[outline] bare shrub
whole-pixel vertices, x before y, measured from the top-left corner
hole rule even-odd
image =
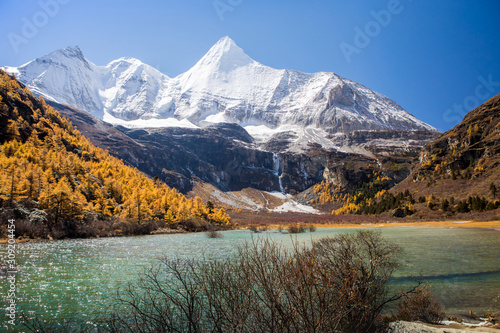
[[[248,228],[248,229],[254,233],[258,233],[261,231],[255,226],[253,225]]]
[[[35,223],[28,220],[22,219],[24,220],[17,220],[15,223],[16,227],[15,232],[16,237],[23,236],[23,237],[34,238],[34,239],[38,238],[42,238],[46,237],[49,233],[49,229],[47,225],[42,223]]]
[[[188,219],[187,219],[184,224],[184,228],[189,231],[200,231],[207,230],[209,225],[206,221],[200,218],[197,218],[193,217]]]
[[[113,226],[115,225],[113,221],[109,219],[105,220],[94,219],[88,218],[82,223],[78,225],[76,231],[77,237],[87,238],[90,237],[104,237],[113,235],[114,231]]]
[[[288,226],[288,229],[289,233],[293,234],[296,233],[304,233],[306,229],[304,225],[300,224],[292,224]]]
[[[379,232],[360,231],[354,234],[342,235],[317,241],[308,249],[296,244],[290,250],[267,239],[254,240],[240,247],[237,257],[231,259],[210,261],[174,260],[163,259],[159,265],[147,269],[138,281],[119,293],[120,299],[130,311],[116,315],[112,331],[145,332],[370,332],[376,330],[381,311],[389,303],[398,299],[399,295],[389,296],[385,284],[396,267],[399,248],[383,239]]]
[[[163,225],[160,221],[151,220],[145,221],[141,223],[137,223],[136,221],[127,219],[128,220],[120,220],[114,221],[111,228],[114,235],[139,235],[150,234],[154,230],[158,229],[159,227]]]
[[[317,260],[322,262],[321,266],[330,267],[334,273],[333,279],[336,284],[343,284],[349,293],[343,295],[346,305],[343,310],[345,313],[342,319],[344,327],[350,332],[363,332],[373,329],[375,324],[379,319],[380,314],[386,305],[400,298],[400,295],[388,296],[387,283],[392,274],[399,266],[399,256],[401,252],[401,248],[395,244],[385,241],[380,232],[366,231],[359,231],[355,233],[338,235],[334,238],[325,238],[313,243],[313,250],[317,255]]]
[[[223,238],[223,237],[222,233],[214,229],[211,229],[206,233],[209,238]]]
[[[51,230],[49,236],[50,237],[53,239],[61,239],[65,237],[68,233],[66,228],[62,225],[60,224],[55,225],[51,226]]]
[[[417,289],[415,292],[405,295],[398,304],[398,309],[395,316],[396,320],[413,321],[420,321],[433,324],[439,324],[445,317],[445,313],[440,303],[435,298],[431,291],[427,287]]]

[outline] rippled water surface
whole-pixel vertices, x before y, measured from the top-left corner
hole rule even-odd
[[[17,277],[18,305],[23,309],[49,318],[66,319],[91,319],[116,307],[113,301],[117,287],[123,287],[134,281],[144,268],[165,257],[204,258],[208,259],[223,258],[234,255],[238,246],[253,236],[250,231],[224,231],[224,238],[210,239],[204,233],[76,240],[69,240],[18,244],[17,262],[19,266],[19,273]],[[399,244],[404,248],[404,266],[394,277],[391,283],[394,288],[412,285],[419,276],[428,281],[432,289],[446,308],[448,313],[500,311],[500,231],[487,229],[431,228],[413,227],[380,228],[386,238]],[[297,234],[299,242],[309,243],[312,237],[319,238],[352,231],[352,229],[319,229],[314,233]],[[270,237],[285,244],[291,244],[290,235],[270,231],[253,237]],[[2,299],[7,294],[5,275],[2,275]],[[0,250],[3,258],[7,248],[3,244]]]

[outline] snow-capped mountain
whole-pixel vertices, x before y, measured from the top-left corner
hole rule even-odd
[[[241,125],[256,139],[269,139],[274,133],[291,132],[297,143],[314,141],[328,147],[327,135],[355,130],[427,130],[436,131],[433,127],[419,120],[388,98],[357,83],[328,72],[306,73],[291,70],[270,68],[252,59],[227,36],[217,42],[202,59],[186,72],[172,79],[139,60],[131,58],[121,58],[103,66],[97,66],[86,59],[78,46],[62,49],[18,67],[6,67],[7,71],[12,72],[33,91],[51,100],[76,107],[96,115],[108,122],[133,127],[201,127],[208,123],[232,122]]]

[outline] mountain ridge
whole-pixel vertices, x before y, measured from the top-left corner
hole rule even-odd
[[[221,39],[189,70],[172,78],[135,58],[122,58],[112,61],[105,66],[98,66],[87,60],[77,46],[56,51],[19,67],[6,67],[7,71],[13,73],[34,92],[56,102],[70,105],[91,113],[110,123],[133,127],[202,127],[212,123],[228,122],[240,124],[257,140],[267,140],[275,134],[292,131],[299,139],[306,128],[318,129],[323,139],[333,133],[343,133],[354,130],[420,130],[437,131],[433,127],[417,119],[392,100],[357,83],[328,72],[308,73],[285,69],[275,69],[264,65],[252,59],[227,36]]]

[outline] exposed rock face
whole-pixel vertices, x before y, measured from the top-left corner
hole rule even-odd
[[[282,186],[282,190],[286,193],[296,194],[325,179],[323,174],[327,164],[328,158],[325,154],[280,154],[280,163],[281,163],[279,176]]]
[[[494,200],[489,189],[492,183],[496,185],[500,184],[500,95],[497,95],[467,114],[462,122],[426,145],[420,155],[420,161],[414,167],[411,178],[399,185],[397,190],[408,188],[419,191],[420,195],[428,195],[433,194],[437,197],[453,197],[457,199],[464,199],[470,196],[480,195]]]
[[[252,137],[241,127],[235,124],[217,124],[200,129],[176,128],[150,129],[129,129],[120,126],[114,127],[84,112],[54,103],[50,103],[64,115],[69,118],[77,128],[95,144],[109,150],[114,155],[119,157],[152,177],[157,176],[169,185],[183,192],[191,191],[193,178],[216,185],[219,189],[236,191],[249,187],[261,190],[294,193],[300,192],[322,180],[322,174],[327,158],[320,156],[311,157],[304,154],[279,154],[263,151],[257,148]]]
[[[389,130],[383,130],[369,131],[363,130],[361,131],[353,131],[345,134],[330,136],[330,138],[335,145],[340,147],[340,151],[353,152],[358,151],[363,154],[386,155],[405,154],[411,151],[420,151],[423,146],[439,136],[439,132],[421,130],[415,131]]]
[[[324,179],[328,182],[337,184],[344,188],[351,188],[357,184],[368,181],[366,169],[370,166],[368,165],[377,166],[376,160],[361,156],[342,153],[329,154],[327,166],[324,173]]]
[[[463,169],[478,162],[480,158],[497,158],[500,154],[500,95],[497,95],[466,115],[463,121],[449,131],[427,145],[421,155],[421,162],[425,163],[432,159],[432,155],[435,155],[440,161],[445,162],[452,168]]]
[[[77,128],[95,144],[104,148],[152,177],[156,176],[181,192],[186,193],[192,189],[193,181],[197,179],[215,186],[223,191],[237,191],[247,188],[252,188],[263,191],[297,194],[324,180],[340,185],[347,189],[351,189],[360,183],[365,182],[372,171],[368,166],[377,167],[377,163],[388,165],[395,162],[399,164],[408,162],[403,158],[401,162],[394,158],[384,158],[379,161],[373,158],[360,155],[324,150],[317,145],[312,144],[308,153],[275,153],[261,150],[252,137],[241,126],[234,124],[216,124],[199,129],[179,128],[147,129],[130,129],[120,126],[114,127],[82,111],[53,103],[51,104],[70,119]],[[397,182],[405,178],[409,172],[409,167],[393,169],[389,167],[384,172]]]
[[[95,145],[107,150],[113,155],[122,159],[127,163],[152,177],[157,176],[171,186],[185,193],[191,190],[193,184],[190,178],[172,170],[165,168],[172,155],[163,149],[145,145],[121,132],[116,128],[87,113],[77,109],[51,102],[50,105],[60,112],[61,115],[71,120],[74,126]]]
[[[170,157],[163,167],[177,172],[189,177],[196,177],[206,182],[212,183],[222,189],[233,190],[238,190],[245,187],[254,187],[269,190],[279,190],[278,178],[274,173],[273,158],[272,154],[252,148],[252,139],[239,125],[225,124],[210,126],[203,129],[192,129],[172,128],[148,130],[129,130],[121,128],[122,132],[149,147],[153,147],[164,150]]]
[[[323,179],[323,172],[328,158],[324,155],[315,155],[284,153],[280,154],[263,151],[255,146],[253,140],[243,128],[234,124],[219,124],[200,129],[184,129],[176,128],[141,130],[130,130],[119,128],[123,133],[144,145],[151,146],[157,149],[164,147],[169,149],[171,157],[164,167],[189,177],[195,177],[212,184],[223,190],[237,191],[249,187],[265,191],[275,191],[294,194],[302,191]]]

